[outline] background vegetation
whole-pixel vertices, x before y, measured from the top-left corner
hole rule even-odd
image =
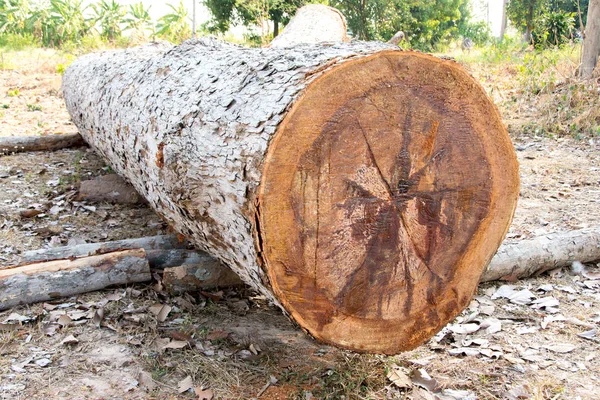
[[[487,23],[473,21],[470,0],[319,0],[341,10],[348,20],[349,33],[357,39],[386,41],[399,30],[405,32],[405,39],[399,46],[451,55],[471,69],[500,107],[510,126],[514,118],[513,131],[534,134],[581,137],[600,136],[600,102],[593,82],[581,82],[574,78],[581,52],[581,30],[585,21],[589,0],[508,0],[506,12],[511,28],[503,38],[492,38]],[[139,2],[126,7],[115,0],[102,0],[92,3],[81,0],[0,0],[0,69],[11,69],[11,51],[32,47],[44,47],[56,49],[62,53],[66,61],[58,64],[56,72],[62,73],[74,56],[100,48],[133,46],[157,38],[178,43],[192,36],[190,16],[191,1],[169,4],[167,13],[154,21],[150,16],[150,2]],[[240,25],[247,28],[243,39],[233,39],[245,45],[257,46],[267,43],[282,29],[297,8],[305,4],[307,0],[203,0],[212,18],[199,28],[199,34],[215,34],[232,41],[231,28]]]

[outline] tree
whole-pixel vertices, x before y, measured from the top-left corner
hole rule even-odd
[[[583,46],[582,61],[579,72],[581,77],[586,78],[591,77],[600,56],[600,0],[590,0],[587,16],[587,21]]]
[[[47,46],[58,46],[68,41],[76,42],[88,34],[93,26],[93,20],[85,17],[84,13],[88,6],[82,6],[82,0],[50,0],[50,8],[47,17],[42,13],[40,17],[42,26],[43,36],[43,43]]]
[[[172,11],[159,19],[156,27],[158,35],[170,41],[179,43],[180,42],[191,37],[191,30],[188,21],[188,12],[181,0],[177,6],[173,6],[172,4],[166,4]]]
[[[404,32],[409,43],[413,47],[425,50],[431,50],[439,43],[458,36],[458,26],[466,21],[468,17],[466,6],[469,0],[437,0],[433,2],[427,2],[420,0],[332,0],[331,4],[342,11],[347,19],[349,28],[354,37],[363,40],[387,40],[395,33],[400,30]]]
[[[26,31],[30,15],[29,1],[25,0],[0,0],[0,34],[12,33],[13,34],[20,34]]]
[[[547,3],[543,0],[510,0],[507,6],[507,13],[509,18],[516,27],[524,31],[524,38],[526,42],[531,42],[536,19],[542,12]]]
[[[101,36],[109,41],[113,41],[121,36],[122,31],[121,26],[124,22],[126,11],[122,5],[113,0],[109,2],[105,0],[102,0],[98,3],[92,5],[96,18],[96,22],[100,24],[101,30]]]
[[[204,4],[207,6],[213,17],[207,25],[208,31],[226,32],[232,24],[240,23],[247,26],[256,25],[263,26],[265,22],[270,21],[273,23],[273,37],[278,36],[281,23],[285,25],[294,14],[296,10],[308,1],[305,0],[205,0]]]

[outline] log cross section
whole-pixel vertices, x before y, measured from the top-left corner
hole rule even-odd
[[[483,270],[502,241],[512,217],[518,194],[518,167],[512,145],[498,113],[482,88],[457,63],[414,52],[406,52],[385,44],[357,42],[328,45],[302,45],[290,48],[248,49],[204,39],[173,47],[158,45],[85,56],[73,63],[65,74],[63,88],[68,109],[86,141],[106,157],[116,171],[127,178],[164,218],[201,248],[230,266],[244,281],[264,293],[318,340],[353,350],[386,353],[412,349],[427,340],[468,305]]]

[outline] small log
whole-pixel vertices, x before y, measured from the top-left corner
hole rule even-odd
[[[564,232],[558,232],[510,244],[503,244],[493,258],[481,278],[481,282],[497,280],[513,280],[538,274],[552,269],[569,265],[574,261],[587,262],[600,260],[600,227]]]
[[[298,9],[295,15],[286,26],[282,33],[274,38],[268,47],[277,48],[291,47],[300,44],[328,42],[346,42],[350,40],[347,34],[347,26],[345,18],[337,9],[321,4],[309,4]]]
[[[23,253],[20,261],[21,264],[44,261],[82,257],[113,252],[120,250],[141,248],[145,250],[151,267],[154,268],[163,268],[178,265],[182,265],[185,258],[189,256],[187,250],[189,243],[183,239],[182,241],[178,235],[158,235],[160,236],[147,237],[99,243],[84,244],[73,246],[68,246],[28,251]]]
[[[52,151],[72,147],[85,146],[85,143],[79,133],[73,134],[60,134],[41,136],[18,136],[0,137],[0,155],[22,152],[35,151]]]
[[[108,174],[92,179],[80,182],[79,191],[76,199],[79,201],[100,202],[107,202],[119,204],[138,204],[142,202],[142,198],[138,193],[133,186],[116,174]]]
[[[144,249],[135,249],[88,257],[80,258],[73,260],[61,260],[11,267],[0,270],[0,311],[19,305],[45,301],[103,289],[109,286],[148,281],[152,278]]]

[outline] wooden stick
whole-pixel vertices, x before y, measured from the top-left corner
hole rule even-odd
[[[0,155],[22,152],[33,151],[52,151],[71,147],[84,146],[85,142],[79,133],[73,134],[59,134],[43,136],[16,136],[0,137]]]
[[[0,270],[0,311],[22,304],[27,304],[49,300],[102,289],[109,286],[148,281],[152,278],[144,249],[135,249],[116,252],[71,260],[60,260],[19,266]]]
[[[588,262],[600,260],[600,227],[554,233],[514,243],[502,245],[482,275],[481,282],[496,280],[511,280],[526,277],[559,267],[570,265],[573,261]]]
[[[99,243],[85,244],[36,250],[24,252],[21,257],[20,264],[69,258],[87,256],[112,252],[119,250],[142,248],[146,251],[151,268],[162,268],[185,264],[184,260],[189,257],[193,257],[187,249],[189,243],[185,240],[182,240],[180,236],[173,234],[171,235],[163,235]]]

